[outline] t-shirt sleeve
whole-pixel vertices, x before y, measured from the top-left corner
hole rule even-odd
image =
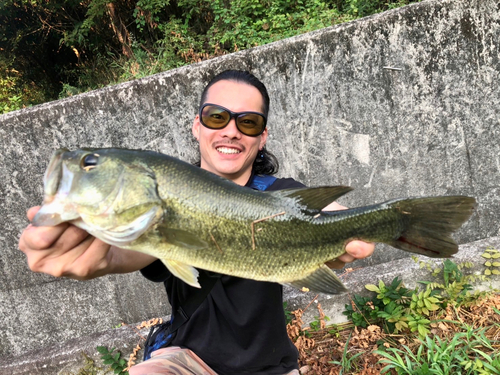
[[[141,274],[149,280],[155,282],[164,282],[167,278],[171,276],[171,274],[162,262],[158,259],[149,265],[140,270]]]
[[[274,191],[287,189],[298,188],[303,188],[307,187],[303,184],[297,181],[292,178],[279,178],[271,185],[270,185],[266,191]]]

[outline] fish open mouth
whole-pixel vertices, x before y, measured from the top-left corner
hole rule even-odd
[[[44,176],[44,201],[42,207],[35,216],[32,222],[33,226],[54,226],[66,221],[77,219],[79,215],[75,208],[65,203],[65,198],[70,191],[73,178],[73,174],[66,167],[63,162],[63,155],[69,150],[65,149],[58,149],[52,156]]]
[[[59,149],[54,152],[44,175],[43,184],[44,182],[44,203],[52,200],[56,193],[59,187],[59,184],[62,178],[62,160],[63,154],[70,150],[64,149]]]

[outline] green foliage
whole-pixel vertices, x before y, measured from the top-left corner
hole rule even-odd
[[[430,325],[431,321],[424,317],[418,314],[410,314],[407,316],[408,324],[409,329],[410,328],[411,332],[417,332],[421,338],[425,337],[430,331]]]
[[[355,295],[353,299],[354,305],[345,305],[345,310],[343,314],[348,316],[356,326],[367,327],[372,322],[383,325],[386,331],[392,333],[396,333],[408,327],[407,322],[406,311],[412,297],[412,292],[403,286],[400,279],[397,277],[387,286],[383,281],[379,281],[378,286],[371,284],[364,286],[369,290],[376,293],[376,299],[372,298]]]
[[[345,305],[345,309],[343,314],[347,316],[349,320],[351,320],[355,326],[366,328],[370,324],[370,320],[375,321],[378,317],[379,307],[374,305],[374,301],[371,298],[358,295],[354,295],[352,298],[352,304]]]
[[[384,374],[394,369],[397,374],[405,374],[412,375],[419,374],[423,375],[428,374],[477,374],[481,375],[492,374],[500,374],[499,357],[493,358],[480,349],[485,348],[493,351],[492,343],[485,335],[485,329],[473,329],[468,326],[464,326],[464,331],[456,334],[450,340],[444,340],[437,336],[433,338],[427,335],[415,354],[408,346],[403,345],[403,349],[391,348],[377,350],[375,353],[385,357],[379,362],[387,364],[380,373]]]
[[[411,3],[414,1],[402,0],[391,0],[382,2],[375,0],[346,0],[344,3],[344,11],[356,17],[363,17],[386,10],[397,8]]]
[[[310,321],[310,326],[313,331],[319,331],[321,328],[321,322],[320,317],[316,316],[315,317],[315,321],[314,319],[311,323]],[[327,316],[324,316],[323,319],[325,322],[330,320],[331,319]]]
[[[0,52],[9,63],[7,74],[0,74],[0,113],[125,81],[142,77],[195,62],[282,39],[414,2],[419,0],[233,0],[117,0],[111,2],[105,0],[5,0],[0,3]]]
[[[1,114],[31,106],[31,104],[39,101],[43,101],[44,97],[38,97],[39,91],[33,90],[34,85],[24,81],[21,75],[17,70],[13,68],[13,62],[5,60],[0,56],[0,114]]]
[[[409,295],[409,291],[402,286],[402,282],[397,276],[391,284],[386,286],[380,279],[378,287],[374,285],[370,284],[366,285],[365,288],[376,293],[377,293],[377,299],[382,300],[383,304],[386,305],[393,301],[404,301]]]
[[[457,264],[447,259],[443,263],[443,267],[435,270],[434,275],[437,276],[442,275],[445,284],[425,282],[421,283],[427,285],[427,289],[438,290],[443,299],[442,303],[444,307],[449,305],[454,306],[464,305],[473,301],[478,297],[478,294],[471,294],[472,287],[471,283],[472,283],[478,280],[486,280],[485,276],[466,275],[463,270],[472,267],[472,263],[468,262]]]
[[[288,302],[283,302],[283,307],[285,315],[286,325],[287,325],[292,322],[293,316],[291,312],[288,308]]]
[[[471,263],[456,264],[449,260],[444,260],[442,268],[433,269],[429,263],[420,262],[420,268],[426,267],[435,277],[442,276],[442,282],[420,282],[426,287],[422,290],[417,289],[410,291],[402,286],[401,280],[395,278],[388,286],[381,280],[378,285],[371,284],[365,285],[366,289],[376,293],[376,297],[364,297],[357,295],[353,297],[351,305],[346,305],[343,314],[348,316],[355,326],[366,327],[370,324],[377,324],[381,326],[389,333],[398,333],[408,330],[417,334],[423,339],[430,331],[430,317],[432,313],[444,309],[448,306],[457,307],[473,303],[482,293],[471,294],[472,284],[470,283],[478,279],[473,275],[466,275],[462,270],[472,267]],[[487,256],[494,253],[486,252]]]
[[[436,296],[437,291],[427,288],[426,290],[419,293],[413,293],[412,298],[410,305],[410,310],[414,311],[421,315],[429,316],[431,312],[439,309],[440,296]],[[430,295],[434,293],[434,296]]]
[[[115,374],[123,374],[128,375],[128,371],[124,371],[127,367],[127,362],[121,358],[121,353],[118,351],[115,352],[115,347],[110,350],[104,346],[99,346],[95,349],[101,354],[101,358],[104,364],[109,366]]]
[[[288,0],[266,1],[261,0],[233,1],[216,0],[212,2],[213,23],[208,33],[210,39],[208,44],[214,47],[217,42],[221,44],[223,48],[229,51],[252,47],[332,25],[341,15],[335,6],[319,0]]]
[[[486,259],[486,262],[483,264],[487,267],[486,268],[484,272],[484,275],[488,276],[493,275],[500,275],[500,251],[497,250],[492,247],[488,247],[482,255],[482,257]]]

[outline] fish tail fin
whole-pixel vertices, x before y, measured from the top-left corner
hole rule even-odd
[[[458,245],[451,237],[452,233],[461,227],[462,224],[469,219],[473,212],[476,202],[474,198],[463,196],[448,196],[444,197],[436,197],[409,199],[394,201],[388,205],[397,210],[401,216],[402,220],[405,224],[402,231],[399,236],[392,241],[383,241],[392,246],[407,251],[437,258],[446,258],[450,257],[458,251]]]

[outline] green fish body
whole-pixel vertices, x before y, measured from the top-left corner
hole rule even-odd
[[[51,226],[68,221],[109,244],[149,254],[161,259],[170,271],[190,285],[199,287],[196,268],[239,277],[280,283],[332,294],[342,293],[345,289],[335,273],[323,264],[338,257],[345,252],[345,244],[352,239],[385,243],[401,249],[433,257],[451,257],[459,248],[450,236],[472,215],[475,199],[463,196],[437,197],[394,200],[375,205],[325,213],[321,209],[352,189],[344,186],[295,189],[271,192],[254,191],[172,157],[154,152],[119,149],[81,149],[73,151],[63,149],[55,152],[49,164],[44,179],[44,204],[34,219],[33,224],[39,226]]]

